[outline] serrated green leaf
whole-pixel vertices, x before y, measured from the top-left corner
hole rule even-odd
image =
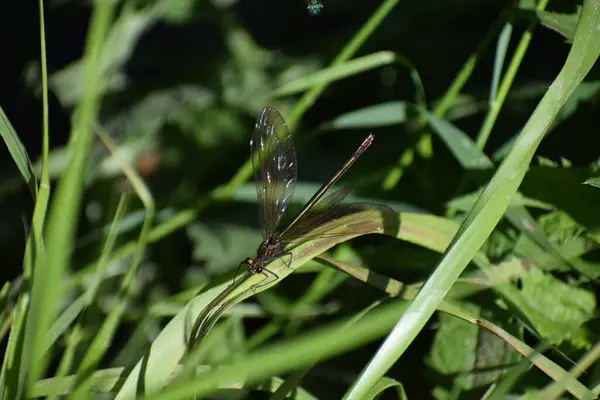
[[[445,314],[440,314],[439,322],[440,326],[436,332],[429,360],[430,360],[431,366],[442,374],[446,375],[467,373],[473,369],[475,363],[479,329],[477,325],[470,324],[466,322]],[[462,308],[474,315],[479,315],[479,307],[472,304],[461,304]],[[469,387],[468,383],[464,381],[462,387]]]
[[[594,294],[590,291],[567,284],[538,269],[532,269],[528,274],[522,277],[522,294],[530,306],[521,310],[542,336],[555,344],[559,344],[564,341],[568,341],[574,346],[580,348],[592,345],[582,325],[594,316],[596,303]]]

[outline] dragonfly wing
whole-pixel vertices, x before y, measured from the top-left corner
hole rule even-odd
[[[297,235],[286,237],[283,241],[286,248],[297,246],[309,240],[331,237],[350,236],[373,233],[382,233],[388,224],[388,220],[393,224],[397,219],[397,214],[389,207],[381,204],[371,203],[346,203],[337,205],[333,208],[327,211],[327,215],[320,216],[318,222],[323,222],[319,225],[314,225],[301,235]]]
[[[394,212],[390,207],[380,204],[364,202],[350,203],[340,203],[347,197],[350,192],[347,188],[342,188],[323,198],[278,239],[283,243],[292,243],[299,244],[305,241],[321,237],[343,236],[377,232],[384,228],[384,221],[387,216]],[[355,214],[356,218],[343,218]]]
[[[297,177],[297,163],[294,145],[292,139],[291,134],[284,119],[278,111],[271,107],[265,107],[256,122],[250,143],[258,202],[259,221],[264,239],[271,237],[274,233],[281,218],[286,210],[295,188]]]

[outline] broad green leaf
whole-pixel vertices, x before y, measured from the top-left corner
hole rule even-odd
[[[455,385],[462,390],[467,390],[490,384],[497,380],[506,367],[517,360],[518,354],[506,343],[492,333],[476,325],[467,323],[447,314],[440,314],[439,321],[440,328],[436,332],[429,359],[431,366],[444,375],[452,376]],[[472,304],[462,304],[461,308],[473,315],[479,315],[480,308]]]
[[[475,365],[478,342],[479,327],[448,315],[440,314],[439,321],[439,327],[436,332],[429,358],[430,365],[441,374],[446,375],[465,374],[461,379],[463,388],[468,388],[471,386],[465,380],[466,374],[470,372]],[[466,303],[461,305],[465,310],[475,316],[479,316],[479,308],[471,304]]]

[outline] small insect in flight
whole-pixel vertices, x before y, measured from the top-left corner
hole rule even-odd
[[[315,16],[319,14],[320,13],[323,6],[322,2],[319,0],[308,0],[307,10],[308,10],[310,14]]]

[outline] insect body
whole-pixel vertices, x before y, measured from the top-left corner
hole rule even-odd
[[[313,15],[318,15],[323,7],[322,1],[318,0],[308,0],[308,3],[307,8],[310,14]]]

